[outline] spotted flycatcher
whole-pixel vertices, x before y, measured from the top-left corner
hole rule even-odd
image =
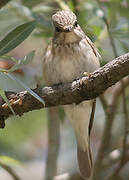
[[[59,11],[52,16],[52,21],[54,25],[55,29],[54,36],[51,42],[48,46],[46,50],[44,55],[43,66],[43,74],[45,81],[47,85],[52,85],[56,83],[61,83],[71,82],[77,78],[81,77],[84,72],[89,73],[99,68],[99,58],[100,56],[97,50],[91,41],[82,30],[77,21],[76,15],[70,11]],[[84,101],[83,103],[77,104],[68,105],[64,106],[64,109],[68,118],[71,122],[74,129],[77,141],[77,153],[79,168],[82,176],[85,180],[90,177],[92,173],[92,169],[93,165],[92,160],[92,156],[90,146],[90,139],[89,139],[91,127],[91,115],[93,112],[93,101]]]

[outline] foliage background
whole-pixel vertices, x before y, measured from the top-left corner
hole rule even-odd
[[[51,16],[58,10],[71,8],[77,15],[79,23],[84,31],[92,40],[98,48],[102,57],[101,64],[103,65],[116,56],[118,56],[128,52],[129,42],[129,0],[102,0],[98,1],[92,0],[40,0],[12,0],[0,10],[0,39],[3,39],[6,34],[19,25],[34,19],[37,21],[37,26],[31,35],[20,45],[9,53],[9,55],[19,59],[21,58],[31,51],[36,50],[35,58],[32,63],[21,67],[23,75],[16,73],[14,75],[31,88],[35,88],[37,83],[43,85],[42,76],[42,70],[41,66],[44,49],[52,36],[54,30],[51,21]],[[47,151],[47,114],[44,109],[38,111],[30,112],[21,117],[10,118],[6,123],[5,129],[0,129],[0,142],[1,146],[0,151],[1,155],[9,156],[23,162],[23,167],[17,167],[12,165],[17,173],[24,179],[40,179],[44,173],[45,168],[44,168]],[[75,141],[73,131],[69,125],[69,123],[65,118],[63,113],[60,109],[61,127],[61,140],[60,138],[61,146],[58,161],[58,173],[74,173],[78,172],[76,158]],[[112,126],[111,133],[110,146],[106,153],[110,154],[113,150],[117,150],[122,146],[124,131],[124,115],[122,105],[122,98],[119,98],[119,105],[117,109],[115,119]],[[101,141],[102,132],[105,120],[105,115],[100,101],[98,99],[94,129],[92,135],[93,152],[96,154],[96,150]],[[0,88],[7,90],[13,90],[18,91],[22,89],[17,83],[1,77],[0,80]],[[127,162],[117,178],[125,180],[129,179],[129,175],[128,171],[129,165]],[[109,105],[112,98],[113,87],[108,90],[105,95]],[[1,169],[1,175],[0,176],[2,180],[6,180],[11,179],[6,172]],[[107,169],[100,175],[105,177],[113,171],[108,166]],[[129,106],[129,86],[126,89],[126,95],[127,109]],[[27,170],[31,173],[28,175]],[[112,40],[114,44],[110,44]],[[106,23],[106,22],[108,22],[108,27]]]

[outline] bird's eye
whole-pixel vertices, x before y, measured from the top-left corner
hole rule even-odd
[[[78,25],[77,21],[76,20],[74,26],[77,27]]]
[[[55,27],[56,31],[59,32],[60,32],[60,29],[57,27]]]

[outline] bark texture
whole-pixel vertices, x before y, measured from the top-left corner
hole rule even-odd
[[[10,101],[10,103],[16,114],[20,116],[24,113],[27,112],[37,109],[54,106],[63,105],[74,103],[79,103],[85,100],[90,100],[95,98],[102,94],[104,91],[116,83],[124,77],[128,75],[129,75],[129,53],[126,54],[121,56],[108,63],[94,72],[90,73],[83,77],[68,83],[64,84],[57,84],[50,87],[47,86],[43,88],[38,88],[34,90],[45,102],[45,106],[36,99],[30,95],[27,91],[23,91],[19,93],[11,92],[6,92],[7,97]],[[0,122],[1,127],[4,127],[4,120],[8,118],[12,113],[10,109],[6,103],[4,102],[2,98],[0,98],[0,118],[1,124]]]

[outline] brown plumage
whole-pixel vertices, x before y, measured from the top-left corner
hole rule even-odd
[[[52,16],[52,20],[55,27],[55,31],[54,36],[51,42],[47,48],[44,55],[43,66],[43,75],[47,85],[51,85],[57,83],[61,83],[70,82],[79,77],[83,75],[84,72],[91,72],[98,68],[99,68],[99,60],[98,60],[100,56],[97,50],[91,41],[85,34],[82,30],[77,22],[77,19],[74,13],[70,11],[60,11]],[[79,167],[81,174],[84,179],[89,178],[92,174],[92,170],[93,164],[92,159],[92,155],[90,147],[90,134],[94,116],[95,108],[95,103],[92,101],[85,101],[77,105],[75,104],[64,106],[64,110],[74,129],[77,141],[77,154]]]

